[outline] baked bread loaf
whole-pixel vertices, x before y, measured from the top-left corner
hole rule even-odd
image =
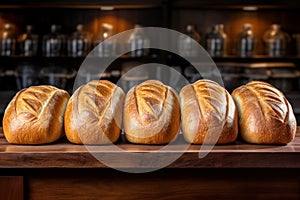
[[[238,113],[234,102],[231,96],[226,89],[221,86],[217,83],[209,80],[200,80],[192,84],[187,85],[180,90],[180,99],[182,127],[183,136],[187,142],[195,144],[222,144],[231,143],[235,141],[238,135]]]
[[[144,144],[165,144],[170,142],[175,139],[178,134],[180,127],[180,109],[178,96],[175,90],[170,87],[165,85],[159,81],[155,80],[148,80],[130,89],[126,96],[124,108],[124,120],[123,120],[126,139],[131,143]]]
[[[66,106],[70,96],[66,91],[50,86],[43,85],[41,86],[32,86],[26,89],[19,91],[13,98],[6,108],[3,119],[3,128],[4,134],[8,142],[16,144],[42,144],[54,142],[64,135],[63,124],[63,118]]]
[[[65,130],[67,138],[70,142],[78,144],[108,144],[116,142],[120,136],[121,128],[122,112],[125,95],[121,88],[107,80],[94,80],[80,87],[74,92],[69,101],[66,109],[65,118]]]
[[[238,108],[239,114],[239,124],[241,137],[247,142],[257,144],[286,144],[290,142],[294,139],[296,131],[296,120],[291,105],[282,93],[270,84],[259,81],[252,81],[245,85],[239,87],[234,90],[232,94]]]

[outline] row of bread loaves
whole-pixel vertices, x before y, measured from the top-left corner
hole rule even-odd
[[[71,97],[66,91],[50,86],[33,86],[18,92],[6,108],[3,120],[3,128],[6,139],[11,143],[18,144],[41,144],[54,142],[65,134],[70,142],[78,144],[104,144],[116,142],[120,136],[122,120],[123,119],[125,137],[130,143],[145,144],[165,144],[175,140],[181,127],[184,138],[187,142],[197,144],[225,144],[234,142],[237,138],[239,133],[246,142],[260,144],[286,144],[294,140],[296,129],[296,120],[291,106],[283,94],[271,85],[267,83],[256,81],[251,82],[234,90],[231,95],[217,83],[209,80],[201,80],[183,87],[178,96],[175,90],[159,81],[149,80],[131,88],[126,95],[120,87],[108,81],[101,80],[99,81],[92,81],[78,88]]]

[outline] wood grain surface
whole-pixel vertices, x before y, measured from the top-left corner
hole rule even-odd
[[[171,156],[178,158],[167,167],[170,168],[300,168],[300,134],[298,129],[295,139],[290,144],[282,146],[270,145],[259,145],[247,144],[239,140],[233,144],[214,146],[212,151],[199,149],[210,146],[192,145],[187,144],[181,136],[173,143],[166,146],[156,145],[136,145],[127,143],[121,140],[115,145],[96,145],[92,146],[78,145],[71,144],[64,138],[56,143],[44,145],[17,145],[9,144],[4,137],[1,129],[0,134],[0,168],[108,168],[99,159],[108,159],[113,163],[115,167],[122,168],[142,167],[143,162],[140,167],[131,153],[135,153],[140,156],[149,156],[156,159],[157,163]],[[204,158],[199,158],[199,153],[208,153]]]
[[[293,142],[285,146],[263,145],[254,145],[246,144],[240,141],[230,145],[215,146],[213,150],[203,158],[199,158],[199,145],[187,145],[188,149],[183,151],[184,141],[180,138],[166,150],[159,145],[134,145],[120,141],[116,144],[120,149],[114,151],[108,146],[87,146],[71,144],[64,139],[52,144],[44,145],[16,145],[8,144],[2,134],[0,141],[0,189],[0,200],[9,195],[7,199],[16,199],[21,198],[33,200],[49,200],[53,199],[60,200],[82,200],[113,199],[133,200],[138,199],[142,200],[159,199],[163,200],[178,199],[237,199],[280,200],[284,199],[295,200],[300,198],[298,170],[300,166],[300,136],[298,128],[297,136]],[[143,156],[152,151],[158,161],[179,152],[183,155],[173,163],[165,168],[150,173],[127,173],[109,168],[94,158],[93,154],[97,156],[105,156],[119,163],[119,168],[132,167],[133,160],[123,152],[137,153]],[[12,185],[5,177],[19,177],[17,183]],[[160,153],[154,150],[162,149]],[[19,196],[10,196],[14,194]]]
[[[120,200],[152,200],[156,199],[163,200],[169,200],[173,199],[177,200],[196,199],[214,200],[218,199],[227,200],[237,199],[248,200],[261,200],[265,199],[274,200],[281,200],[286,199],[291,200],[295,200],[299,199],[299,179],[296,175],[298,170],[294,169],[287,170],[283,169],[163,169],[155,172],[138,174],[125,173],[110,169],[35,169],[25,174],[28,179],[26,180],[27,190],[25,195],[26,199],[35,200],[100,200]]]
[[[21,176],[0,176],[0,199],[3,200],[23,200],[24,198],[23,193],[24,195],[23,188],[23,177]]]

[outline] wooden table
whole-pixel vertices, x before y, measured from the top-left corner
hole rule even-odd
[[[295,140],[286,146],[268,145],[253,145],[238,141],[233,144],[216,146],[203,158],[199,158],[200,145],[187,145],[181,137],[167,150],[162,150],[160,145],[139,145],[129,144],[121,140],[116,145],[121,149],[113,152],[109,145],[93,146],[73,145],[64,138],[55,143],[46,145],[14,145],[7,143],[0,128],[0,177],[0,194],[11,195],[8,188],[19,188],[19,192],[26,199],[160,199],[219,199],[300,199],[300,178],[299,174],[300,166],[300,126],[298,128]],[[114,160],[117,168],[126,170],[134,167],[132,157],[124,155],[124,152],[136,153],[144,155],[152,151],[159,161],[169,155],[182,154],[176,161],[162,169],[147,173],[128,173],[109,168],[94,157],[101,156],[108,157]],[[3,178],[15,178],[15,187],[2,186]],[[183,146],[188,146],[188,150],[183,150]]]

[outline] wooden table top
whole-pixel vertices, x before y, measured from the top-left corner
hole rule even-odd
[[[114,166],[121,168],[132,168],[139,164],[132,155],[143,156],[151,156],[158,162],[169,157],[174,156],[179,158],[166,167],[171,168],[300,168],[300,127],[298,127],[296,137],[292,142],[287,145],[258,145],[248,144],[238,140],[234,144],[214,146],[211,151],[208,149],[204,150],[199,148],[211,148],[211,146],[205,145],[191,145],[185,142],[180,135],[174,144],[165,145],[141,145],[131,144],[121,141],[114,145],[76,145],[70,143],[64,138],[54,143],[45,145],[17,145],[9,144],[4,137],[2,129],[0,127],[0,168],[107,168],[107,166],[98,160],[104,158],[113,160]],[[199,158],[204,155],[205,154],[204,158]]]

